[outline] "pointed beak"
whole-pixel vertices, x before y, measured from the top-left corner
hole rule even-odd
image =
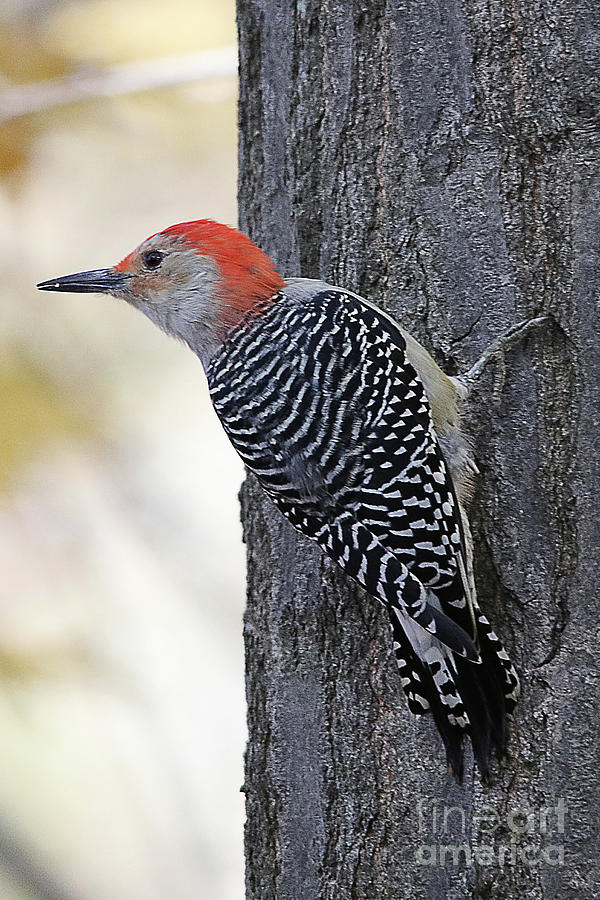
[[[131,276],[126,273],[119,272],[114,268],[107,268],[82,272],[53,279],[36,284],[38,289],[49,291],[74,292],[86,293],[91,292],[107,293],[111,294],[116,293],[124,289],[128,280]]]

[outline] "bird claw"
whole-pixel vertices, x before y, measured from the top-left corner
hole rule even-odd
[[[550,316],[540,316],[515,324],[491,343],[471,368],[465,373],[453,379],[466,393],[465,397],[470,393],[475,383],[489,363],[497,357],[501,366],[499,379],[494,388],[494,398],[497,399],[502,390],[505,376],[504,359],[506,352],[519,343],[529,334],[542,325],[550,321]]]

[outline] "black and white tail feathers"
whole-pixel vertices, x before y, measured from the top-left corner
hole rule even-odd
[[[395,654],[399,668],[403,690],[407,696],[409,708],[414,714],[431,713],[446,748],[448,767],[458,781],[462,781],[464,770],[464,738],[468,735],[471,741],[475,758],[483,779],[488,779],[491,759],[495,756],[500,758],[505,754],[507,741],[506,718],[514,709],[519,690],[519,680],[504,648],[475,602],[476,641],[482,662],[475,663],[455,654],[431,635],[409,620],[400,610],[390,609]]]

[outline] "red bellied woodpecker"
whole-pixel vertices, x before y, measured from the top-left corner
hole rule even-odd
[[[116,266],[53,279],[37,285],[42,290],[110,293],[138,308],[167,333],[183,340],[203,362],[214,407],[232,444],[278,508],[300,532],[310,538],[389,612],[402,685],[413,713],[431,712],[446,746],[449,767],[460,780],[463,769],[463,735],[469,734],[482,776],[488,775],[491,756],[505,753],[507,715],[514,707],[520,683],[507,654],[478,605],[472,576],[470,530],[464,510],[476,469],[468,443],[460,429],[459,406],[469,393],[470,384],[494,352],[514,342],[542,320],[523,323],[494,345],[463,379],[447,377],[429,354],[382,310],[353,293],[316,280],[280,277],[269,257],[238,231],[207,219],[175,225],[147,239]]]

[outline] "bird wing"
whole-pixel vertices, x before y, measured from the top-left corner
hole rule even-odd
[[[309,302],[284,296],[248,325],[237,328],[207,370],[212,402],[234,447],[268,493],[295,527],[315,541],[351,576],[388,607],[395,607],[461,656],[478,659],[472,636],[456,618],[446,600],[444,610],[433,591],[454,592],[464,606],[464,591],[459,573],[460,526],[450,478],[437,441],[424,388],[405,354],[404,338],[379,313],[355,296],[334,288],[312,295]]]
[[[303,282],[232,333],[208,367],[207,376],[214,406],[234,447],[285,516],[388,609],[402,685],[413,713],[431,712],[445,744],[449,766],[460,780],[463,767],[463,734],[468,731],[482,775],[487,775],[491,753],[503,754],[506,744],[505,715],[513,708],[519,681],[504,649],[478,607],[468,572],[468,556],[460,509],[435,432],[423,384],[407,357],[405,339],[397,326],[386,315],[357,296],[326,285],[315,291],[315,282]]]

